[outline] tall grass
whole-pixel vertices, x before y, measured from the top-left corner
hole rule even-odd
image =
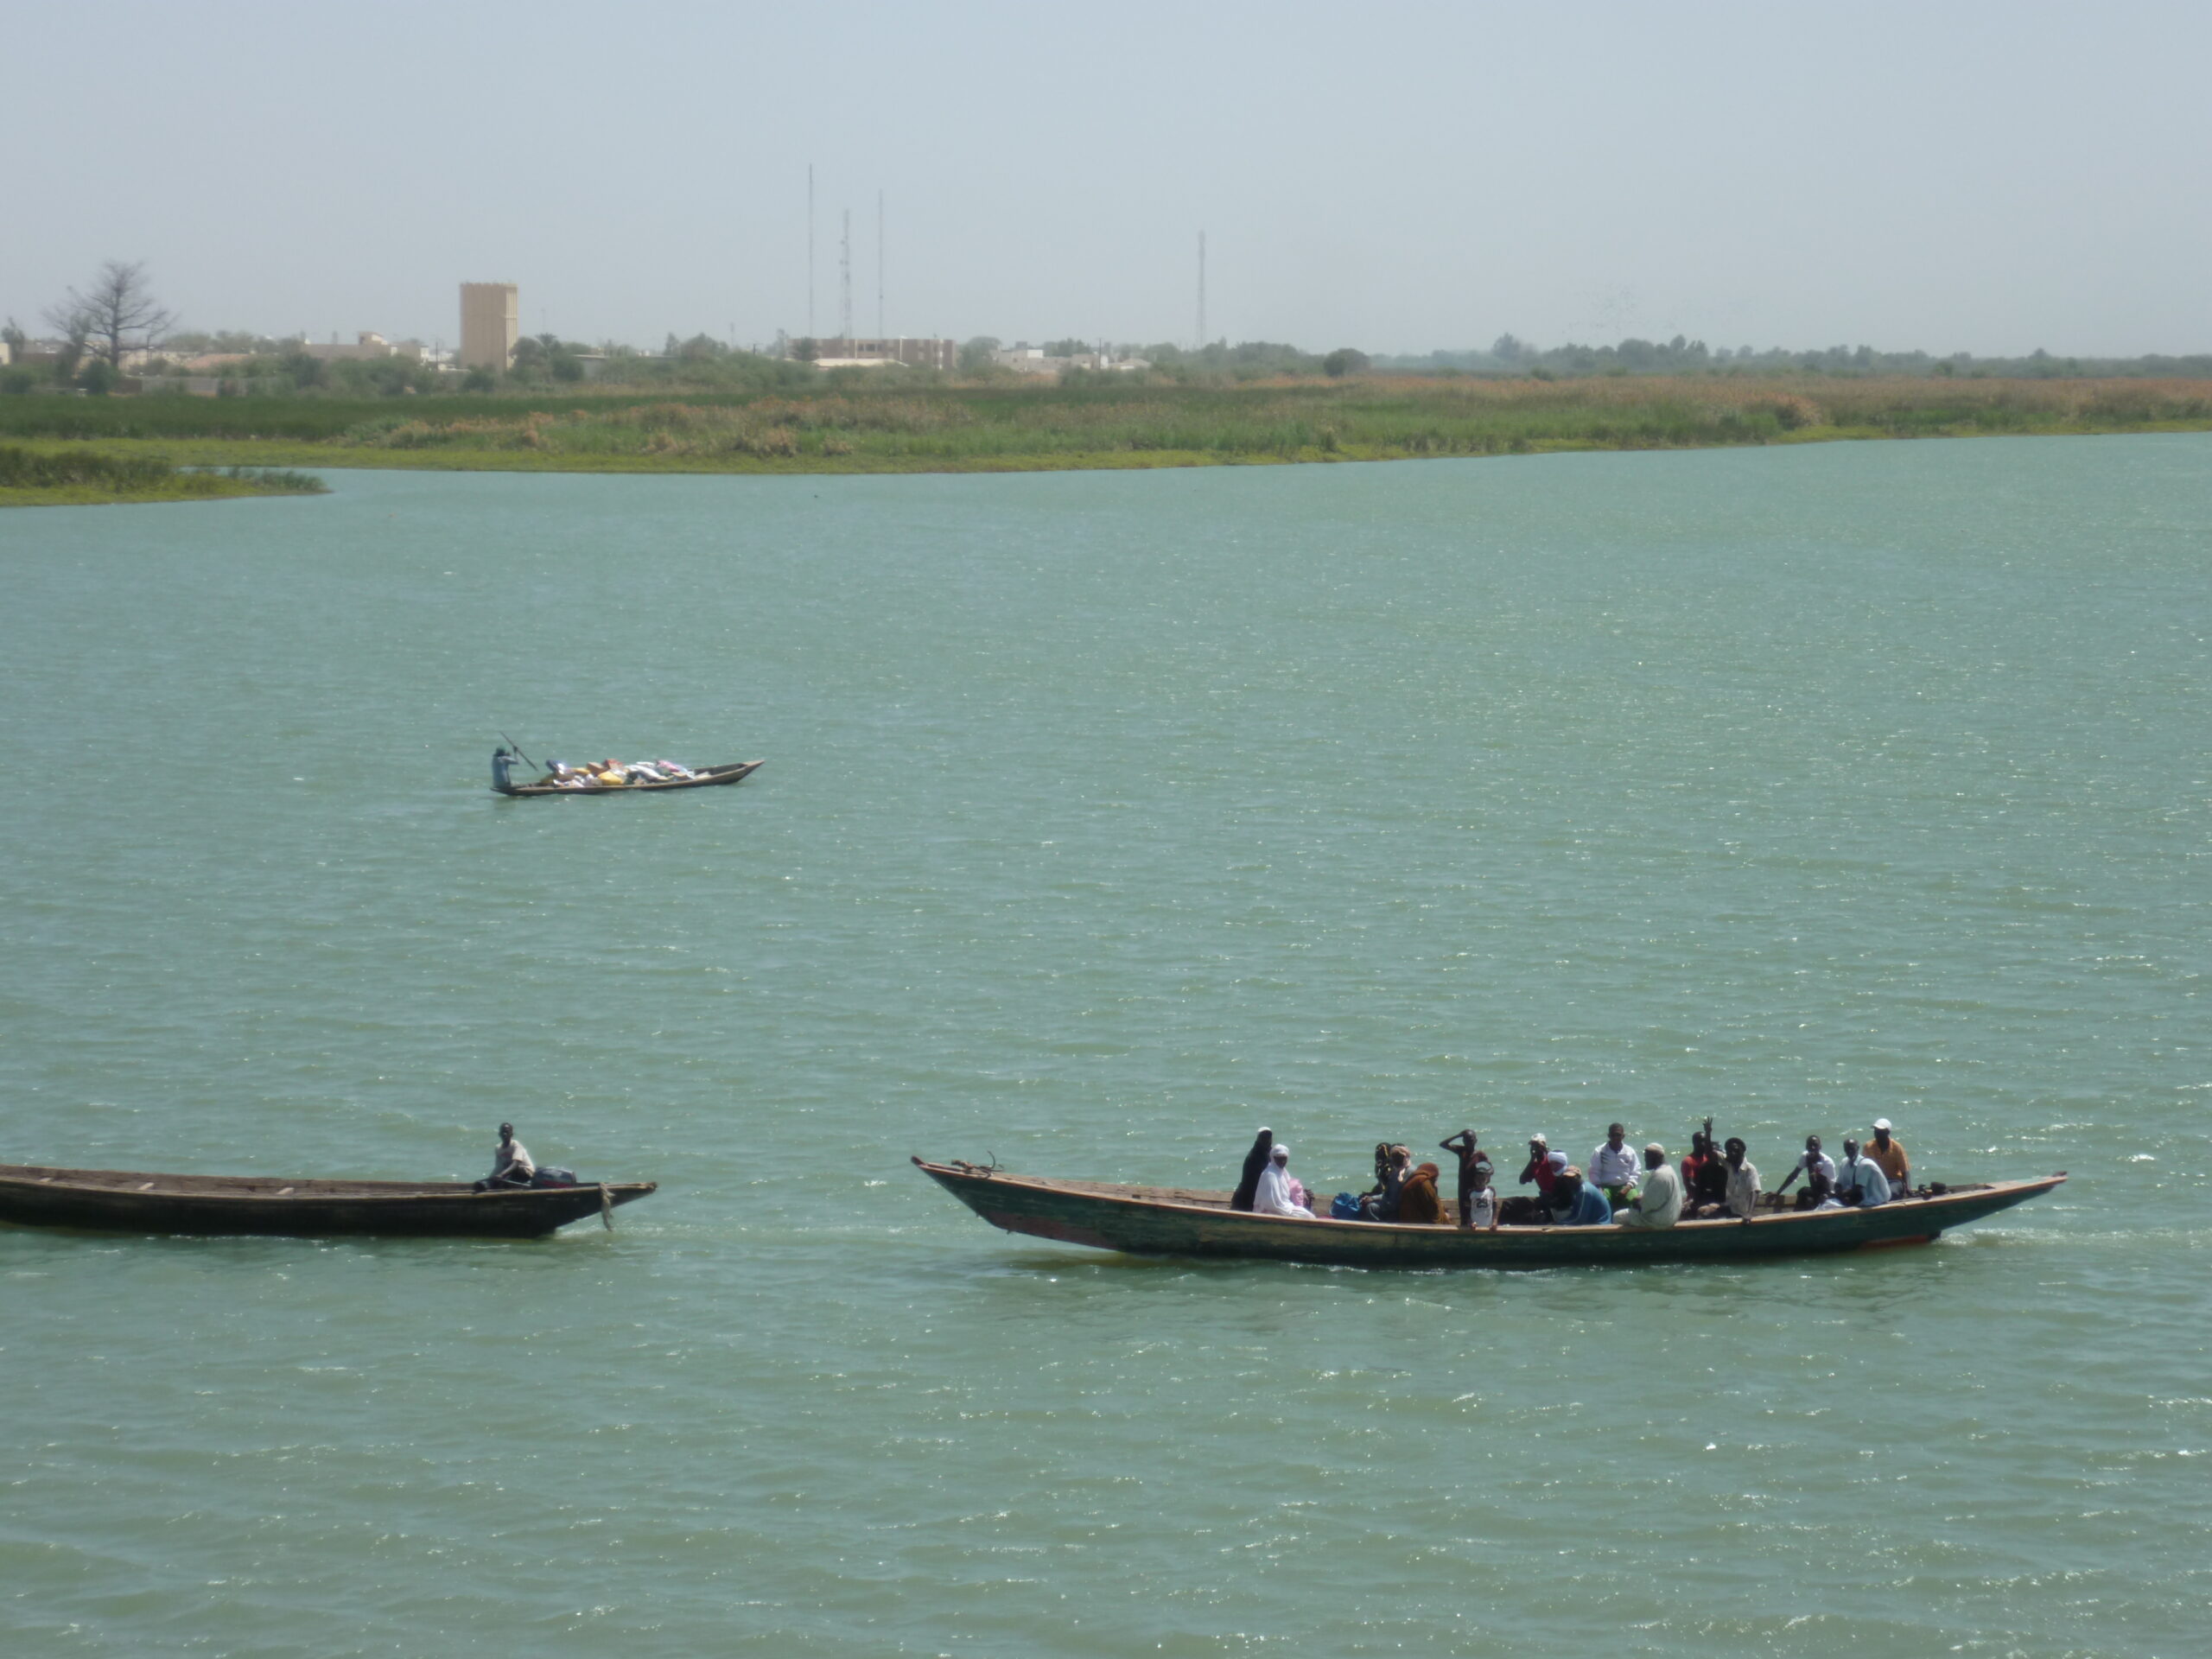
[[[328,486],[311,474],[234,466],[226,469],[181,469],[157,457],[113,454],[86,450],[35,451],[18,446],[0,444],[0,487],[22,503],[42,497],[72,500],[111,498],[150,500],[196,499],[245,494],[323,493]]]
[[[1656,448],[1769,443],[1823,436],[1892,437],[2212,426],[2212,381],[1985,380],[1710,375],[1566,380],[1373,377],[1184,386],[1090,378],[1059,385],[825,386],[818,396],[771,392],[664,397],[559,393],[528,397],[451,397],[356,402],[332,399],[0,399],[0,429],[54,438],[99,437],[283,441],[327,451],[334,464],[512,464],[714,468],[1147,464],[1147,458],[1231,461],[1501,454],[1551,448]]]

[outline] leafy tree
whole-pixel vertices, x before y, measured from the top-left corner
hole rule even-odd
[[[1339,378],[1366,372],[1371,367],[1372,360],[1369,355],[1354,348],[1344,347],[1331,352],[1322,360],[1323,372],[1330,378]]]
[[[97,349],[111,368],[119,370],[126,351],[154,349],[175,320],[174,315],[158,304],[149,288],[143,263],[109,260],[83,291],[71,289],[66,301],[46,312],[47,321],[67,337],[97,343]]]
[[[978,336],[966,340],[958,350],[957,366],[960,372],[969,375],[980,373],[995,365],[994,353],[1001,348],[1001,342],[997,337]]]

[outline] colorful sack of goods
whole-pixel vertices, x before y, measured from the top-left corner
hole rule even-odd
[[[1357,1220],[1362,1216],[1359,1203],[1356,1196],[1348,1192],[1340,1192],[1335,1196],[1330,1212],[1332,1219]]]

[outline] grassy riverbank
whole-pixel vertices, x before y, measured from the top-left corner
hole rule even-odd
[[[155,454],[187,464],[631,472],[857,473],[1025,470],[1376,460],[1602,449],[1656,449],[1873,438],[2212,429],[2212,382],[2194,380],[2022,380],[1807,377],[1617,377],[1572,381],[1383,376],[1197,386],[1090,380],[1065,385],[907,385],[841,377],[811,395],[580,394],[575,387],[535,397],[0,399],[0,438],[21,437],[52,454],[89,441],[120,455]]]
[[[195,500],[262,495],[322,493],[328,488],[319,478],[295,472],[276,472],[235,465],[225,470],[181,470],[167,459],[139,454],[117,454],[76,448],[45,447],[36,450],[16,445],[0,445],[0,506],[87,505]]]

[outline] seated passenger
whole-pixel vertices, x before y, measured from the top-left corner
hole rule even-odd
[[[1529,1142],[1529,1159],[1517,1179],[1520,1185],[1535,1183],[1540,1196],[1549,1196],[1553,1167],[1549,1161],[1552,1156],[1546,1136],[1540,1134],[1531,1137]]]
[[[1382,1143],[1376,1147],[1377,1183],[1376,1188],[1362,1197],[1360,1207],[1363,1220],[1391,1223],[1399,1220],[1403,1186],[1410,1175],[1410,1154],[1406,1148]]]
[[[1625,1146],[1625,1128],[1620,1122],[1610,1124],[1606,1141],[1594,1151],[1588,1169],[1588,1179],[1606,1193],[1610,1204],[1617,1209],[1631,1197],[1637,1185],[1638,1166],[1636,1154]]]
[[[1761,1194],[1760,1174],[1748,1160],[1746,1144],[1738,1137],[1729,1137],[1725,1144],[1725,1166],[1726,1175],[1725,1209],[1728,1214],[1748,1223],[1757,1212]]]
[[[1570,1166],[1559,1172],[1549,1199],[1553,1224],[1568,1226],[1602,1225],[1611,1220],[1611,1206],[1602,1191],[1585,1179],[1580,1170]]]
[[[1871,1208],[1889,1202],[1891,1196],[1885,1173],[1872,1158],[1862,1156],[1857,1140],[1847,1137],[1843,1144],[1845,1156],[1838,1170],[1834,1192],[1841,1205]]]
[[[1440,1143],[1440,1149],[1453,1153],[1458,1159],[1457,1182],[1458,1211],[1463,1224],[1476,1187],[1474,1174],[1478,1166],[1489,1167],[1489,1157],[1478,1147],[1476,1133],[1470,1129],[1464,1129]]]
[[[1877,1118],[1872,1126],[1872,1141],[1866,1147],[1866,1155],[1882,1167],[1893,1198],[1907,1197],[1911,1192],[1910,1161],[1902,1145],[1892,1137],[1891,1122],[1885,1118]]]
[[[1680,1174],[1668,1164],[1664,1147],[1653,1142],[1643,1148],[1644,1173],[1638,1197],[1614,1212],[1613,1219],[1626,1228],[1662,1229],[1673,1227],[1681,1217],[1685,1189]]]
[[[1439,1167],[1432,1162],[1423,1162],[1406,1179],[1401,1192],[1398,1220],[1408,1224],[1440,1224],[1443,1220],[1442,1202],[1438,1189]]]
[[[1692,1153],[1682,1160],[1680,1172],[1685,1190],[1685,1207],[1690,1214],[1707,1210],[1718,1214],[1726,1204],[1727,1172],[1719,1152],[1706,1132],[1694,1132]]]
[[[1804,1153],[1800,1155],[1791,1171],[1774,1192],[1778,1201],[1801,1175],[1807,1176],[1807,1189],[1799,1194],[1795,1206],[1800,1210],[1815,1210],[1831,1198],[1836,1174],[1834,1162],[1822,1152],[1821,1137],[1817,1134],[1807,1136]]]
[[[1268,1164],[1274,1139],[1271,1128],[1262,1127],[1257,1132],[1255,1141],[1244,1158],[1238,1182],[1230,1197],[1230,1210],[1248,1212],[1253,1210],[1258,1184]]]
[[[1461,1230],[1496,1231],[1500,1220],[1500,1195],[1492,1185],[1493,1167],[1485,1159],[1474,1163],[1459,1197],[1457,1220]]]
[[[1257,1179],[1252,1211],[1256,1215],[1315,1219],[1311,1209],[1292,1195],[1292,1183],[1287,1173],[1287,1147],[1279,1142],[1272,1147],[1268,1162]]]
[[[514,1138],[513,1125],[504,1122],[499,1127],[499,1141],[495,1151],[495,1166],[490,1176],[474,1185],[474,1191],[480,1192],[494,1188],[529,1186],[536,1174],[535,1164],[526,1148]]]

